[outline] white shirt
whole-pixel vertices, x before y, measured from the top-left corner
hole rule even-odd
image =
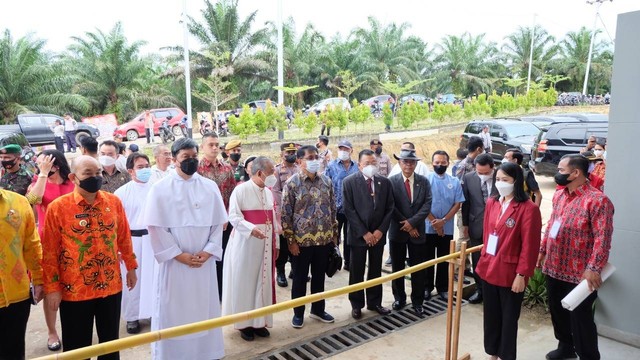
[[[64,119],[64,131],[74,131],[76,130],[77,122],[72,118],[68,118],[70,119]]]
[[[65,127],[62,125],[57,125],[52,128],[55,137],[64,137],[64,135]]]
[[[480,134],[480,136],[482,139],[484,148],[492,148],[491,141],[491,137],[489,132],[486,132],[486,134],[483,130]]]

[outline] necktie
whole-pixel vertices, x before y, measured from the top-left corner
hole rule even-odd
[[[412,201],[411,188],[409,179],[406,179],[405,182],[405,187],[408,197],[410,204]]]
[[[482,181],[481,189],[484,201],[486,202],[487,199],[489,194],[488,193],[488,188],[487,183],[485,180],[483,183]]]
[[[371,180],[370,178],[366,180],[369,192],[372,197],[374,196],[374,194],[372,186],[372,178]]]

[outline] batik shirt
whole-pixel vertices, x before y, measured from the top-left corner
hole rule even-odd
[[[45,226],[42,241],[43,253],[44,287],[45,293],[61,292],[63,301],[80,301],[101,298],[116,294],[123,290],[119,257],[123,261],[128,271],[137,268],[137,263],[133,251],[129,225],[121,201],[114,195],[103,191],[99,191],[93,204],[88,204],[78,192],[74,191],[58,198],[51,203],[46,211]]]
[[[197,172],[204,177],[216,182],[221,193],[226,210],[228,211],[230,196],[237,184],[233,170],[229,164],[218,161],[214,164],[205,158],[202,158],[199,163]]]
[[[27,170],[24,165],[20,165],[20,167],[18,171],[14,173],[6,172],[0,179],[0,188],[15,192],[25,196],[33,178],[33,174]]]
[[[120,187],[125,184],[132,180],[128,172],[122,172],[116,169],[113,175],[109,175],[106,171],[102,170],[103,183],[101,189],[106,192],[113,193]]]
[[[339,213],[343,213],[342,206],[343,195],[342,186],[343,181],[347,176],[359,171],[357,164],[352,160],[350,160],[350,165],[348,169],[345,168],[341,160],[337,159],[330,162],[325,171],[324,175],[330,178],[333,186],[335,201],[338,214]]]

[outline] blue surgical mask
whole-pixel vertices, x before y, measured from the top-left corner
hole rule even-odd
[[[135,171],[136,177],[140,182],[147,183],[149,180],[152,174],[152,172],[150,168],[141,168],[143,169],[138,169]]]

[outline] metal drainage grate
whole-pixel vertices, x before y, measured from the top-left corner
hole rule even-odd
[[[399,311],[393,311],[390,315],[384,316],[380,315],[350,324],[340,328],[334,329],[317,337],[303,340],[292,344],[287,348],[277,350],[254,358],[258,360],[308,360],[323,359],[351,349],[404,328],[442,314],[446,312],[447,302],[436,297],[424,303],[425,316],[419,317],[409,305]],[[462,299],[462,305],[467,304],[467,300]]]

